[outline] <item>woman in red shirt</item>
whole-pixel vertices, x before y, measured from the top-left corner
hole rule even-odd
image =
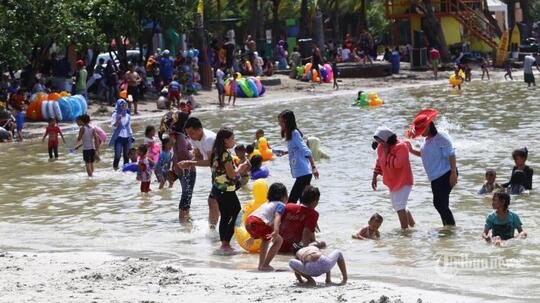
[[[411,213],[407,208],[407,201],[413,185],[414,181],[409,159],[409,153],[407,144],[398,140],[396,134],[386,127],[379,127],[374,134],[374,138],[377,143],[376,151],[378,156],[373,174],[372,183],[372,189],[377,190],[377,179],[378,175],[383,175],[383,182],[389,189],[394,210],[398,213],[398,215],[402,229],[406,229],[409,227],[414,227],[415,223]]]

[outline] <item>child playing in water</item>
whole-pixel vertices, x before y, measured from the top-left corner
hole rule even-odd
[[[259,139],[265,136],[264,130],[262,129],[258,129],[255,133],[255,141],[253,145],[255,149],[259,149]],[[271,148],[267,141],[267,145],[269,149]]]
[[[533,169],[526,165],[526,161],[528,156],[528,150],[525,146],[524,148],[514,150],[512,153],[513,160],[514,158],[515,165],[512,170],[512,177],[516,170],[521,170],[525,174],[525,178],[523,186],[524,186],[526,190],[531,190],[532,188]],[[503,187],[508,187],[510,183],[503,184]]]
[[[54,161],[58,159],[58,134],[61,137],[64,144],[66,143],[60,128],[58,127],[56,123],[56,119],[50,117],[48,126],[46,128],[45,133],[42,139],[43,143],[48,135],[48,147],[49,159],[50,161]],[[53,152],[54,154],[54,160],[53,157]]]
[[[239,165],[247,161],[246,154],[246,148],[243,144],[239,144],[237,145],[236,145],[234,150],[235,152],[235,157],[233,157],[234,164],[238,166]]]
[[[145,133],[144,144],[147,148],[148,153],[147,156],[151,161],[151,166],[153,166],[157,161],[159,157],[160,151],[159,147],[160,146],[156,145],[156,140],[155,136],[156,132],[155,127],[150,125],[146,127]]]
[[[168,137],[162,138],[162,151],[161,151],[157,162],[154,167],[154,172],[159,182],[159,189],[163,189],[164,185],[168,178],[168,173],[171,168],[172,162],[172,155],[171,151],[172,147],[172,142]],[[173,184],[172,182],[169,182],[169,188],[171,188]]]
[[[257,155],[256,155],[251,158],[250,162],[251,166],[251,180],[255,180],[263,178],[267,178],[269,174],[269,170],[268,167],[264,166],[263,168],[262,164],[263,160],[261,156]]]
[[[383,222],[383,218],[380,214],[376,213],[374,214],[373,214],[368,222],[368,225],[363,228],[360,230],[355,234],[353,234],[352,238],[362,240],[372,239],[373,240],[379,240],[380,238],[380,234],[379,229]]]
[[[492,242],[497,246],[501,246],[502,241],[514,238],[515,231],[517,228],[518,234],[515,238],[526,238],[527,235],[522,228],[522,223],[518,215],[508,210],[510,202],[510,195],[502,192],[498,192],[493,194],[492,207],[496,210],[487,216],[483,234],[483,238],[488,242]],[[490,229],[492,232],[492,237],[489,236]]]
[[[246,241],[252,242],[256,239],[261,239],[259,258],[258,270],[263,271],[272,271],[274,270],[270,263],[281,247],[283,240],[279,234],[279,230],[282,216],[285,211],[285,204],[288,198],[287,189],[282,183],[274,183],[269,188],[267,196],[269,202],[265,203],[248,216],[245,223],[246,229],[251,237]],[[273,244],[269,246],[271,241]]]
[[[506,61],[505,66],[505,70],[506,72],[504,76],[504,77],[506,81],[508,76],[513,82],[512,71],[512,62],[510,59]]]
[[[232,97],[233,99],[233,107],[235,104],[237,95],[238,85],[238,80],[237,82],[238,73],[234,73],[231,79],[230,84],[230,95],[228,99],[228,104],[230,104],[231,100]]]
[[[512,174],[510,182],[506,184],[506,192],[511,195],[517,195],[522,194],[525,190],[524,184],[525,182],[525,174],[523,171],[519,170],[515,170]]]
[[[247,158],[250,159],[254,156],[257,155],[261,156],[261,154],[258,149],[256,150],[254,146],[254,145],[251,144],[246,146],[246,150]]]
[[[464,81],[464,79],[460,74],[461,69],[460,68],[456,68],[455,70],[455,74],[454,75],[456,80],[458,80],[462,82]],[[460,84],[458,85],[457,86],[458,90],[461,90],[461,84]],[[456,85],[451,86],[454,88],[456,88]]]
[[[488,80],[490,80],[489,70],[488,69],[489,65],[489,61],[487,57],[487,55],[485,55],[482,59],[481,67],[482,71],[482,75],[481,79],[484,80],[484,76],[487,75]]]
[[[80,128],[78,137],[76,142],[82,142],[74,148],[77,149],[82,146],[83,148],[83,158],[88,176],[91,177],[93,176],[94,168],[94,163],[96,160],[101,142],[94,128],[90,126],[90,118],[87,114],[83,114],[76,119],[76,121]]]
[[[307,279],[306,284],[313,287],[317,285],[313,277],[317,277],[323,274],[326,274],[326,283],[331,284],[331,270],[335,265],[337,263],[342,275],[342,280],[340,284],[346,284],[348,278],[345,261],[341,251],[335,250],[327,256],[323,255],[318,246],[312,243],[306,247],[298,249],[295,253],[296,259],[289,260],[289,265],[294,271],[296,278],[300,283],[304,283],[302,277]]]
[[[487,169],[485,173],[485,177],[486,181],[480,190],[479,190],[478,194],[482,195],[490,193],[497,189],[501,189],[503,187],[502,186],[495,182],[496,178],[496,171],[492,169]]]
[[[138,159],[138,166],[139,168],[137,174],[137,180],[141,182],[140,188],[142,193],[147,193],[151,191],[150,187],[151,179],[151,167],[149,159],[147,157],[147,146],[143,144],[138,147],[137,151]]]
[[[128,156],[131,163],[134,163],[138,161],[137,149],[133,147],[131,147]]]

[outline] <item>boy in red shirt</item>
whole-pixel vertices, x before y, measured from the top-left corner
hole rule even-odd
[[[59,127],[57,126],[56,121],[54,118],[50,118],[52,119],[49,119],[49,124],[46,128],[45,133],[42,139],[43,143],[48,135],[49,138],[48,143],[48,149],[49,157],[50,161],[54,161],[57,160],[58,156],[58,134],[61,137],[64,144],[66,143],[62,133]],[[54,153],[54,160],[53,157],[53,151]]]
[[[318,204],[320,196],[319,188],[308,185],[305,189],[300,200],[300,204],[296,204],[290,203],[286,204],[285,210],[282,219],[279,233],[283,239],[283,243],[279,251],[288,253],[293,252],[293,244],[301,242],[305,246],[314,241],[315,241],[315,232],[319,215],[315,209]]]

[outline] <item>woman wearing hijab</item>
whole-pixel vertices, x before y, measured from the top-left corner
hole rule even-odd
[[[115,111],[112,116],[111,123],[113,131],[109,144],[109,146],[114,147],[114,155],[113,168],[117,171],[120,159],[123,156],[123,164],[129,163],[129,152],[131,145],[134,140],[132,135],[131,122],[131,118],[128,109],[128,105],[126,101],[120,98],[116,103]]]

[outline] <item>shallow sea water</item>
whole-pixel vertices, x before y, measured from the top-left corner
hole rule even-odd
[[[280,138],[276,115],[286,107],[296,113],[299,126],[306,136],[318,136],[331,158],[318,164],[321,178],[313,182],[323,192],[319,206],[321,232],[318,237],[327,241],[330,249],[339,248],[344,252],[351,277],[386,282],[491,300],[540,299],[540,229],[537,222],[540,212],[537,192],[512,198],[510,209],[519,214],[530,237],[496,248],[483,242],[481,235],[486,215],[491,212],[491,198],[476,195],[483,181],[485,168],[496,168],[501,183],[509,179],[512,166],[511,151],[526,145],[530,150],[528,164],[534,169],[539,164],[540,136],[540,100],[537,89],[527,89],[522,82],[476,82],[466,86],[463,94],[451,94],[446,85],[382,91],[379,95],[387,104],[377,108],[351,108],[353,95],[307,101],[243,106],[198,114],[206,128],[217,130],[221,125],[234,126],[238,143],[251,143],[256,128],[263,128],[272,147],[284,149],[286,144]],[[49,164],[46,146],[37,141],[0,146],[0,241],[0,249],[42,251],[103,251],[119,255],[178,258],[190,265],[253,270],[257,263],[257,255],[241,254],[227,257],[216,255],[218,235],[207,228],[207,198],[210,186],[210,169],[199,168],[193,201],[191,223],[179,224],[177,211],[180,189],[178,181],[172,190],[157,190],[157,183],[152,184],[153,191],[147,198],[141,195],[134,174],[113,172],[111,168],[112,150],[106,149],[92,179],[85,174],[81,154],[69,154],[67,149],[75,143],[75,133],[67,134],[68,145],[60,147],[61,159]],[[458,185],[451,195],[451,204],[458,226],[454,229],[442,229],[439,215],[432,205],[430,186],[419,158],[411,156],[415,182],[408,205],[418,224],[411,231],[401,232],[386,189],[380,180],[378,192],[371,189],[371,176],[376,154],[371,148],[372,133],[380,125],[387,125],[401,136],[419,109],[435,107],[442,113],[436,121],[439,129],[449,133],[456,147],[460,176]],[[351,234],[366,224],[373,212],[379,212],[385,219],[381,229],[382,241],[360,241],[351,239]],[[291,187],[294,180],[290,176],[288,162],[286,157],[268,162],[271,172],[269,182],[280,181]],[[135,123],[136,140],[142,141],[145,124],[159,125],[158,118]],[[252,198],[249,187],[238,192],[242,204]],[[289,256],[278,256],[274,265],[285,269]],[[533,188],[539,186],[535,178]]]

